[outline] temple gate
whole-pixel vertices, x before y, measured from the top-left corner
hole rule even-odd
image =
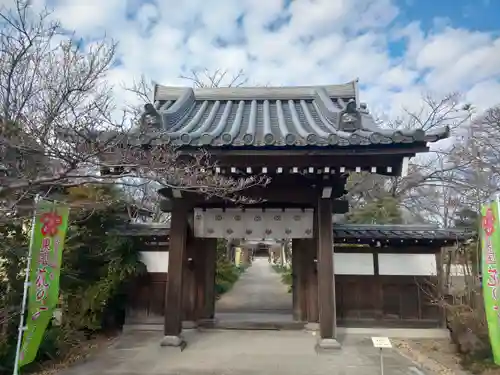
[[[428,151],[428,143],[448,137],[448,128],[436,129],[431,132],[420,130],[389,130],[378,127],[364,104],[359,101],[357,80],[343,85],[300,87],[192,88],[156,86],[154,96],[156,108],[148,113],[156,120],[151,129],[160,129],[168,134],[171,143],[180,146],[181,153],[192,154],[201,148],[206,148],[217,162],[216,173],[243,177],[254,174],[267,174],[272,180],[266,187],[256,186],[244,191],[244,195],[258,199],[258,204],[237,206],[221,199],[206,199],[202,196],[173,189],[162,189],[161,193],[166,199],[162,207],[172,213],[169,242],[168,282],[166,286],[163,345],[182,345],[182,320],[211,320],[214,315],[214,290],[216,238],[262,239],[267,238],[291,239],[293,243],[294,289],[295,319],[319,323],[319,347],[337,348],[336,283],[334,268],[332,214],[348,212],[348,202],[344,200],[346,179],[350,173],[368,172],[392,176],[405,176],[408,171],[408,160],[417,153]]]

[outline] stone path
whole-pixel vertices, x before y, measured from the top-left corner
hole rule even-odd
[[[161,332],[138,332],[125,334],[111,347],[92,360],[63,371],[59,375],[226,375],[369,375],[379,374],[379,352],[373,348],[369,337],[361,335],[351,335],[339,338],[342,344],[342,349],[329,352],[317,353],[314,348],[316,339],[310,332],[300,331],[256,331],[210,330],[206,331],[187,331],[184,336],[189,345],[181,352],[178,348],[160,347]],[[420,370],[410,361],[393,350],[384,351],[385,375],[431,375]]]
[[[279,313],[292,314],[293,309],[292,300],[292,294],[287,292],[288,287],[281,282],[281,276],[273,270],[266,257],[257,257],[246,271],[235,284],[231,290],[222,296],[220,300],[216,302],[216,315],[222,313]]]

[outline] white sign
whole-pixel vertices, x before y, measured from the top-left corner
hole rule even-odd
[[[371,337],[372,342],[374,347],[377,348],[392,348],[392,345],[388,337]]]

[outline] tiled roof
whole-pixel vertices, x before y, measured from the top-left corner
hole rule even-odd
[[[338,239],[346,240],[346,242],[357,242],[366,243],[372,241],[390,242],[397,240],[428,241],[445,242],[462,242],[476,237],[476,232],[469,229],[447,228],[440,228],[435,226],[425,225],[383,225],[361,224],[334,224],[334,237]]]
[[[426,225],[382,225],[360,224],[334,224],[333,229],[333,235],[335,242],[339,242],[369,244],[375,241],[386,242],[399,242],[402,240],[406,243],[409,241],[432,241],[438,244],[445,242],[463,242],[476,237],[476,232],[469,229],[447,229]],[[154,224],[130,224],[126,227],[120,230],[121,234],[129,236],[141,236],[146,237],[151,236],[162,237],[169,234],[170,224]]]
[[[420,129],[395,131],[379,128],[364,104],[359,104],[357,96],[357,80],[343,85],[300,87],[263,87],[211,88],[197,89],[178,87],[155,86],[155,106],[146,104],[144,120],[148,126],[163,134],[163,138],[174,144],[189,146],[231,146],[236,147],[289,146],[352,146],[382,144],[425,142],[433,142],[448,136],[448,128],[437,129],[427,133]]]
[[[170,222],[165,223],[131,223],[126,225],[122,227],[117,228],[115,231],[120,234],[126,236],[143,237],[156,236],[160,237],[164,236],[169,235],[170,231]]]

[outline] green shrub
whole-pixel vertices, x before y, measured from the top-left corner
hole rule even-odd
[[[280,265],[278,264],[274,264],[273,263],[272,268],[276,271],[274,272],[281,273],[285,272],[286,269]]]
[[[244,265],[238,267],[231,261],[227,257],[226,244],[224,240],[219,240],[217,248],[217,256],[216,273],[215,288],[217,296],[219,296],[229,291],[237,280],[238,280],[241,274],[245,271],[248,266]]]
[[[241,265],[237,266],[237,269],[241,275],[243,273],[248,269],[249,265],[247,264],[243,264],[245,265]]]
[[[215,285],[217,295],[220,295],[229,291],[234,284],[238,279],[241,273],[241,270],[233,264],[227,261],[220,261],[220,259],[217,263],[216,274],[216,278]]]
[[[292,269],[288,267],[279,265],[280,264],[276,264],[272,266],[275,271],[280,274],[281,274],[281,279],[282,283],[288,286],[288,293],[292,293],[292,286],[293,282]]]
[[[292,271],[289,269],[287,269],[282,273],[281,278],[282,282],[286,285],[288,286],[288,293],[292,293],[293,282],[293,278]]]
[[[281,279],[284,284],[288,285],[292,285],[293,281],[292,271],[288,270],[284,272],[283,272],[281,276]]]

